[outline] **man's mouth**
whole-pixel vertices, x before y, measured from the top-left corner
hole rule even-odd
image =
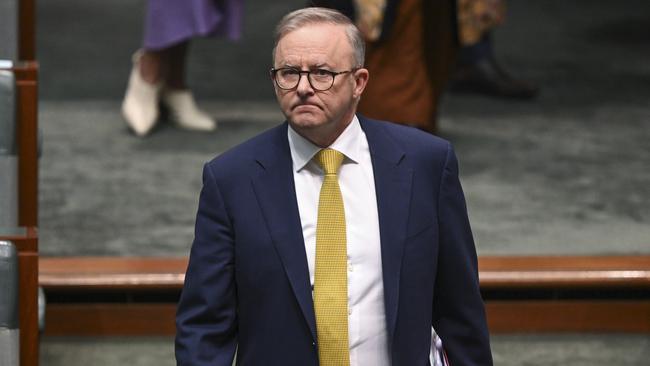
[[[322,109],[318,105],[310,103],[302,103],[294,105],[292,109],[295,110],[305,109],[307,110],[315,108],[318,109]]]

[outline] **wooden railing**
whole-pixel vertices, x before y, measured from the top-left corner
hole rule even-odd
[[[35,0],[20,0],[18,10],[18,60],[14,60],[12,70],[16,81],[16,119],[16,138],[18,142],[18,228],[11,228],[0,230],[0,240],[11,241],[18,249],[19,286],[20,366],[38,366],[39,360],[38,295],[38,132],[37,118],[38,114],[38,65],[36,61],[35,22]]]
[[[650,256],[529,256],[523,257],[506,256],[502,257],[483,257],[479,259],[480,280],[482,289],[551,288],[555,289],[574,288],[633,288],[637,287],[650,289]]]
[[[38,227],[38,125],[37,121],[38,111],[38,91],[37,87],[38,73],[38,64],[32,61],[18,62],[13,71],[16,78],[17,94],[17,123],[18,159],[18,225],[22,227]]]
[[[19,28],[18,53],[19,60],[24,61],[36,61],[36,43],[35,38],[36,26],[36,5],[35,0],[20,0],[19,4],[18,21]]]
[[[638,287],[650,289],[650,256],[608,256],[604,257],[590,256],[532,256],[528,257],[483,257],[479,259],[480,281],[483,290],[531,288],[551,288],[555,289],[570,288],[631,288]],[[150,290],[181,289],[187,264],[187,258],[125,257],[53,257],[40,259],[39,283],[46,289],[93,290],[105,288],[116,289],[135,289]]]
[[[650,256],[574,257],[484,257],[479,259],[481,289],[484,294],[490,329],[493,333],[516,332],[575,332],[592,331],[639,332],[650,333],[650,297],[642,294],[650,292]],[[64,301],[47,304],[45,335],[170,335],[174,333],[175,304],[182,287],[187,258],[71,257],[67,258],[41,258],[40,263],[39,283],[45,291]],[[598,290],[598,296],[574,296],[570,294]]]

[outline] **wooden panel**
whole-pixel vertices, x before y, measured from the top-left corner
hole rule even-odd
[[[613,332],[650,333],[650,302],[638,301],[500,301],[487,303],[486,308],[490,333],[534,332],[539,333],[586,332]],[[45,336],[117,336],[174,335],[175,304],[49,304],[47,308]]]
[[[486,303],[486,308],[490,332],[495,333],[530,332],[623,332],[650,333],[650,301],[495,301]]]
[[[19,60],[30,61],[35,60],[35,30],[36,26],[35,15],[35,0],[20,0],[19,13]]]
[[[1,236],[0,240],[5,240],[13,242],[18,251],[19,271],[19,317],[20,339],[20,362],[21,366],[34,366],[38,365],[39,346],[38,315],[37,291],[38,285],[38,243],[37,230],[34,228],[27,228],[25,235],[19,236]]]
[[[38,227],[38,126],[37,122],[38,108],[38,99],[37,80],[38,64],[34,62],[19,63],[14,70],[16,77],[18,106],[17,111],[18,122],[17,127],[18,149],[18,205],[18,225],[28,227]]]
[[[20,284],[19,295],[20,341],[20,362],[22,366],[33,366],[38,365],[39,343],[38,318],[38,285],[37,281],[38,265],[38,254],[33,252],[19,252],[19,270]]]
[[[175,304],[109,304],[48,304],[46,311],[46,326],[44,336],[94,336],[98,335],[107,336],[134,336],[157,335],[175,335]]]

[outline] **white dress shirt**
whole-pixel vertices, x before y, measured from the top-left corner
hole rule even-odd
[[[346,223],[348,270],[348,317],[350,356],[351,366],[390,366],[390,360],[386,327],[379,225],[373,170],[368,142],[356,116],[351,123],[329,148],[336,150],[345,155],[338,177],[344,204]],[[316,230],[319,196],[323,178],[323,172],[313,158],[320,148],[301,136],[289,126],[288,137],[293,164],[293,171],[296,193],[312,288],[314,284],[316,241]]]

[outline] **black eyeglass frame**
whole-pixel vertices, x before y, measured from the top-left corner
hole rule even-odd
[[[353,73],[359,70],[359,68],[353,68],[349,70],[339,71],[338,72],[324,69],[301,70],[297,68],[291,67],[283,67],[281,68],[271,68],[270,70],[271,76],[275,83],[280,89],[285,90],[293,90],[297,88],[300,83],[303,74],[307,74],[307,79],[310,85],[314,90],[319,91],[326,91],[332,88],[334,84],[336,76],[343,74],[349,73]],[[276,76],[277,72],[283,70],[294,70],[298,73],[299,77],[294,87],[288,88],[282,87],[278,81]],[[311,79],[311,74],[316,71],[329,73],[332,77],[332,81],[329,87],[323,89],[315,87]]]

